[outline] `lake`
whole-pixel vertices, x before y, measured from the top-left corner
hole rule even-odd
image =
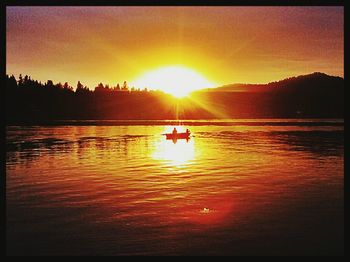
[[[56,125],[38,126],[7,126],[6,131],[6,214],[7,254],[12,255],[279,255],[293,254],[344,255],[344,120],[266,119],[262,120],[172,121],[97,121],[63,122]],[[192,137],[188,140],[167,141],[162,134],[171,131],[175,124],[179,130],[191,129]]]

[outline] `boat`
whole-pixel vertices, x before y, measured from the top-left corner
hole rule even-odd
[[[192,133],[189,132],[186,132],[182,133],[172,133],[162,134],[166,136],[166,139],[173,139],[171,140],[180,139],[188,139],[190,138],[190,134]]]

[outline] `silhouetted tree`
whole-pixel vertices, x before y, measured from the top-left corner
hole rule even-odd
[[[84,89],[83,88],[83,86],[79,80],[77,84],[77,89],[76,90]]]
[[[76,92],[78,94],[85,94],[90,92],[90,91],[87,86],[85,86],[79,81],[78,80]]]
[[[15,77],[13,76],[15,75],[11,75],[9,78],[7,74],[7,87],[8,87],[13,90],[13,89],[17,88],[17,81]]]
[[[26,85],[29,83],[30,77],[27,76],[29,75],[25,75],[24,79],[23,80],[23,84]]]
[[[59,83],[55,85],[57,89],[63,89],[63,86],[61,82],[59,82]]]
[[[126,81],[124,81],[122,89],[124,91],[128,91],[128,86]]]
[[[46,86],[49,87],[53,87],[54,85],[52,80],[47,80]]]
[[[104,91],[104,85],[101,83],[99,83],[97,87],[96,86],[94,91],[96,92],[100,92]]]
[[[67,83],[69,82],[65,82],[63,86],[63,89],[69,91],[73,91],[73,87],[72,87]]]
[[[18,86],[22,86],[23,84],[23,79],[22,74],[19,75]]]

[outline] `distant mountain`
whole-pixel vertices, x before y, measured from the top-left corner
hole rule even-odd
[[[330,76],[323,73],[316,72],[311,74],[288,78],[280,81],[273,82],[266,84],[234,84],[197,92],[193,96],[205,101],[215,107],[226,113],[227,117],[238,118],[334,118],[344,118],[344,79],[340,77]]]
[[[209,89],[204,89],[200,91],[209,92],[277,92],[281,91],[286,92],[293,92],[304,91],[302,92],[313,90],[317,88],[317,92],[322,91],[328,90],[332,92],[336,89],[344,89],[344,79],[340,77],[335,76],[331,76],[323,73],[316,72],[306,75],[299,75],[301,76],[287,78],[279,81],[271,82],[267,84],[230,84],[215,88]]]

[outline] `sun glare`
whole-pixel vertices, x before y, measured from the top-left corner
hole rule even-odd
[[[159,90],[171,94],[176,97],[183,97],[196,90],[207,88],[215,87],[215,84],[210,82],[201,75],[195,71],[191,69],[181,66],[171,66],[167,67],[163,67],[146,73],[138,79],[131,84],[138,88],[146,88],[154,90]]]
[[[187,140],[183,139],[180,139],[176,141],[171,140],[167,140],[163,137],[158,141],[156,142],[155,146],[155,150],[152,155],[153,159],[162,161],[166,162],[169,166],[178,168],[183,167],[190,163],[191,161],[195,159],[196,152],[195,151],[194,140],[192,139]],[[180,132],[185,132],[186,128],[184,126],[168,126],[164,129],[164,133],[170,133],[174,127]]]

